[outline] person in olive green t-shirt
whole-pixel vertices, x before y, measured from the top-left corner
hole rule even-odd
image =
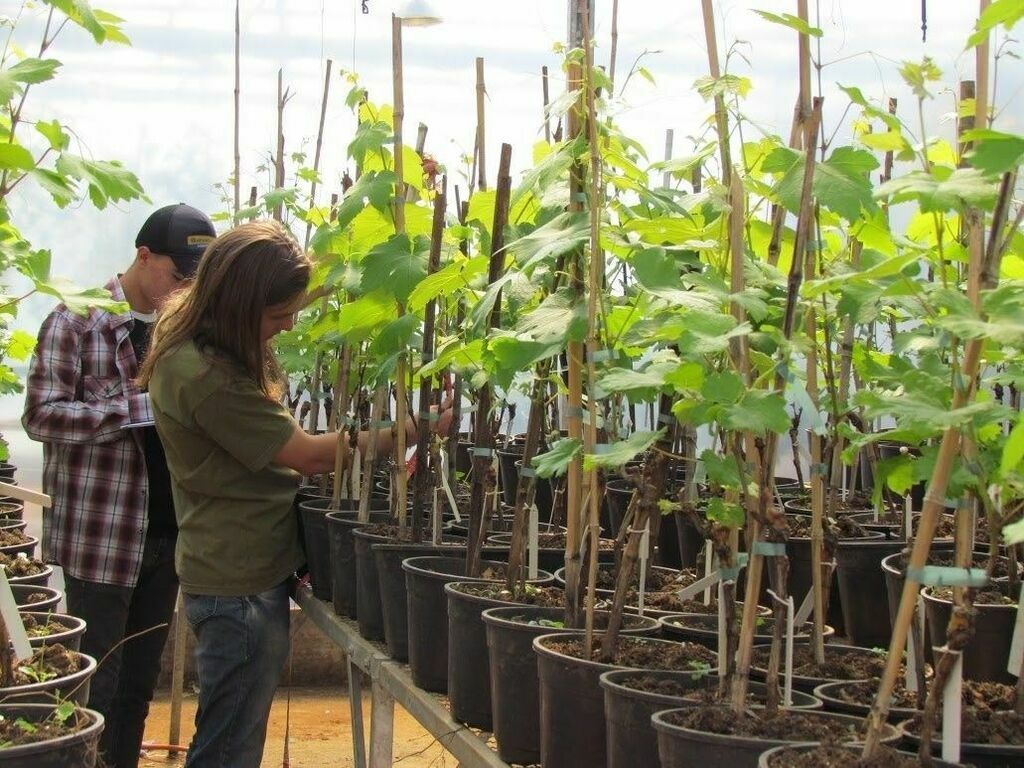
[[[260,765],[270,707],[289,647],[289,588],[292,575],[303,559],[292,504],[300,477],[333,470],[339,443],[346,452],[349,443],[332,434],[307,435],[280,402],[282,376],[268,343],[278,333],[292,327],[296,311],[304,304],[311,265],[290,234],[276,222],[255,222],[239,226],[215,239],[207,248],[193,284],[172,298],[156,327],[151,349],[140,374],[140,383],[149,388],[157,429],[166,450],[179,529],[176,565],[183,592],[187,618],[197,637],[196,659],[200,690],[195,733],[185,761],[186,768],[256,768]],[[379,451],[390,451],[391,433],[378,432]],[[450,410],[437,423],[439,432],[450,417]],[[365,448],[368,434],[357,436]]]

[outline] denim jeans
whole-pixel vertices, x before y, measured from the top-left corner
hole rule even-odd
[[[168,633],[167,624],[172,620],[178,589],[178,581],[174,566],[175,538],[147,537],[138,582],[134,588],[80,580],[64,573],[68,612],[85,620],[88,626],[80,644],[82,652],[95,657],[100,664],[90,683],[89,707],[103,713],[106,722],[99,746],[105,764],[113,768],[137,768],[145,723],[160,667],[160,659]],[[118,646],[122,639],[138,635]]]
[[[272,700],[286,661],[289,647],[289,585],[287,581],[261,594],[231,597],[184,594],[186,615],[197,639],[195,656],[200,690],[195,733],[186,758],[185,768],[260,768]]]

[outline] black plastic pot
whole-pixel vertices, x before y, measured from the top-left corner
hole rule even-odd
[[[24,503],[16,501],[2,501],[0,504],[0,520],[9,521],[22,520],[24,511]]]
[[[465,577],[466,561],[464,557],[438,556],[421,556],[406,559],[402,565],[406,578],[407,598],[409,666],[414,683],[424,690],[446,694],[448,686],[448,632],[447,601],[443,586],[450,581],[487,581],[491,579]],[[505,563],[485,560],[480,562],[482,570],[491,566],[502,567]]]
[[[535,480],[534,503],[538,510],[538,518],[541,523],[550,522],[553,503],[553,492],[551,479],[538,477]],[[522,463],[520,459],[515,462],[516,471],[518,475]]]
[[[694,766],[727,766],[731,768],[758,768],[759,755],[773,747],[799,743],[809,743],[805,739],[797,741],[773,740],[712,733],[683,727],[670,722],[672,715],[687,710],[684,708],[659,712],[652,717],[652,724],[658,735],[658,749],[662,768],[690,768]],[[860,718],[833,713],[810,711],[800,711],[803,716],[841,720],[853,727],[859,727],[864,721]],[[900,739],[900,733],[892,726],[886,724],[883,728],[882,743],[893,744]]]
[[[963,764],[975,768],[1019,768],[1024,762],[1024,744],[1010,744],[996,745],[961,742],[960,759]],[[899,727],[904,740],[915,753],[920,749],[920,738],[909,730],[909,722],[904,721]],[[932,743],[932,754],[941,754],[942,742],[940,730],[935,732]]]
[[[16,557],[19,554],[24,554],[31,559],[34,555],[34,552],[39,540],[35,537],[25,535],[23,542],[6,546],[0,546],[0,552],[12,558]]]
[[[806,537],[791,537],[786,544],[790,565],[788,577],[789,594],[792,595],[797,606],[801,605],[812,585],[812,566],[811,539]],[[840,636],[846,632],[838,583],[838,579],[833,575],[829,596],[829,605],[825,622],[834,627]],[[883,534],[873,533],[870,540],[883,539]]]
[[[483,730],[492,731],[492,717],[490,675],[486,629],[481,616],[482,611],[493,607],[516,604],[508,601],[468,594],[457,589],[463,581],[446,583],[443,588],[447,598],[448,630],[448,696],[452,715],[455,720]],[[533,584],[549,584],[553,581],[549,572],[539,571],[537,579],[529,582]]]
[[[975,602],[974,607],[976,613],[974,620],[974,635],[963,653],[963,677],[978,681],[989,681],[1013,685],[1017,679],[1007,671],[1011,643],[1018,609],[1017,605],[989,605]],[[927,586],[920,591],[924,600],[926,620],[934,647],[942,647],[946,641],[946,632],[952,609],[952,602],[934,597]]]
[[[623,480],[609,480],[605,487],[604,503],[602,507],[602,517],[600,524],[609,537],[615,537],[618,532],[634,491],[633,485]]]
[[[833,678],[825,678],[794,674],[792,681],[793,690],[812,694],[818,686],[828,682],[833,682]],[[825,649],[827,655],[858,654],[876,654],[872,649],[863,648],[832,643],[827,645]],[[762,681],[766,679],[767,669],[751,665],[750,673],[751,679]],[[754,646],[758,649],[766,646]],[[780,669],[780,680],[783,673]]]
[[[359,632],[362,637],[369,640],[384,640],[384,625],[376,563],[371,547],[375,544],[387,541],[385,537],[370,533],[356,526],[351,532],[356,560],[356,616]]]
[[[846,686],[854,685],[858,686],[863,685],[869,686],[872,691],[877,689],[877,683],[871,679],[866,681],[835,681],[821,684],[814,689],[814,695],[821,700],[826,711],[830,711],[864,717],[870,712],[871,706],[848,701],[840,695],[840,689]],[[887,720],[894,724],[907,719],[915,714],[916,710],[894,706],[890,706],[887,715]]]
[[[12,586],[16,584],[44,586],[48,585],[49,579],[53,573],[53,566],[46,565],[39,573],[27,576],[8,576],[8,581]]]
[[[356,515],[359,505],[358,500],[343,499],[334,504],[330,498],[317,497],[300,502],[298,506],[302,523],[303,539],[311,585],[314,596],[322,600],[331,601],[333,587],[331,549],[327,518],[329,513],[337,513],[351,517]],[[371,502],[370,510],[387,512],[388,506],[379,502]],[[345,599],[346,604],[350,601],[351,596],[347,595]]]
[[[540,717],[541,763],[547,768],[574,768],[578,766],[605,766],[607,762],[604,696],[599,680],[602,673],[626,667],[578,658],[561,653],[549,646],[550,642],[558,640],[565,635],[557,633],[534,638],[533,645],[537,658],[540,687]],[[648,638],[636,638],[645,642],[669,645],[679,645],[671,641]]]
[[[97,764],[99,739],[104,727],[103,715],[95,711],[82,708],[76,710],[72,717],[82,718],[79,728],[64,736],[30,744],[3,747],[0,763],[6,768],[92,768]],[[0,705],[0,717],[12,720],[23,719],[32,723],[44,721],[54,713],[56,706],[52,703],[45,704],[10,703]]]
[[[487,609],[480,614],[486,628],[490,678],[493,732],[497,743],[499,756],[508,763],[532,764],[540,761],[540,703],[538,667],[532,648],[533,638],[555,632],[571,633],[579,630],[564,630],[528,621],[562,622],[565,609],[556,607],[507,606]],[[646,617],[623,617],[627,623],[622,630],[623,634],[655,634],[658,622]],[[600,625],[607,620],[607,614],[597,613],[594,620]]]
[[[10,585],[16,605],[20,608],[25,608],[35,612],[54,612],[63,595],[59,590],[46,586],[14,583]],[[33,594],[46,594],[46,599],[30,603],[26,599]]]
[[[702,673],[682,671],[648,670],[615,670],[601,674],[600,683],[604,693],[607,757],[607,768],[631,768],[635,766],[658,766],[657,735],[650,722],[654,713],[664,709],[694,706],[698,701],[689,701],[684,697],[651,692],[630,686],[629,682],[641,674],[644,678],[668,681],[699,691],[718,688],[719,679],[716,672]],[[793,691],[793,709],[821,709],[821,701],[812,695]],[[749,692],[763,695],[765,687],[763,683],[749,683]]]
[[[553,573],[557,570],[564,568],[565,560],[565,549],[557,547],[538,547],[538,568]],[[488,544],[507,549],[511,546],[512,533],[497,533],[488,537]],[[598,561],[604,563],[614,563],[614,550],[600,549],[598,553]]]
[[[463,543],[438,546],[428,543],[417,544],[409,543],[387,543],[382,539],[380,543],[374,543],[371,548],[375,560],[385,640],[389,654],[393,659],[404,662],[408,660],[408,603],[405,573],[402,568],[402,562],[411,557],[433,555],[466,558],[466,547]]]
[[[325,515],[326,535],[329,556],[328,561],[331,588],[330,594],[335,614],[357,618],[357,573],[354,541],[352,535],[352,530],[366,524],[358,521],[357,517],[358,511],[330,511]],[[370,501],[369,523],[385,523],[391,519],[385,503],[380,501]],[[339,506],[343,508],[349,505],[343,501]],[[306,504],[318,504],[320,500],[315,500]]]
[[[523,445],[511,444],[498,449],[497,453],[499,462],[499,469],[503,503],[509,506],[514,506],[519,476],[519,467],[523,453]]]
[[[80,670],[71,674],[26,685],[20,685],[0,688],[0,701],[21,704],[52,704],[55,698],[60,701],[70,701],[79,706],[85,706],[89,696],[90,680],[97,667],[97,661],[89,655],[78,653],[80,666]]]
[[[682,614],[676,613],[661,617],[659,621],[661,635],[668,639],[697,643],[718,652],[718,615]],[[810,640],[813,623],[809,621],[794,634],[794,644],[807,644]],[[754,636],[754,643],[758,645],[770,644],[772,640],[771,625],[767,624],[763,630],[759,626]],[[824,633],[826,643],[834,633],[834,629],[825,624]]]
[[[14,476],[17,470],[16,466],[7,462],[0,462],[0,481],[6,482],[8,483],[14,479]]]
[[[793,754],[813,751],[819,748],[819,744],[800,744],[798,745],[785,745],[773,748],[762,753],[759,757],[758,768],[789,768]],[[932,762],[933,768],[968,768],[960,763],[952,763],[937,759]],[[844,746],[834,746],[829,749],[841,749],[859,756],[862,748],[856,745],[846,745]],[[912,758],[917,756],[916,752],[898,751],[899,755]]]
[[[40,624],[44,624],[51,619],[55,620],[67,627],[67,631],[59,632],[44,636],[29,637],[30,647],[35,648],[58,643],[71,651],[79,651],[82,636],[86,629],[86,622],[81,618],[66,614],[60,614],[43,611],[20,611],[21,616],[30,616]]]
[[[891,636],[891,626],[887,613],[879,610],[886,598],[886,583],[881,568],[881,562],[884,557],[901,551],[905,543],[897,540],[886,540],[840,539],[836,551],[837,570],[836,577],[839,588],[845,633],[851,644],[863,647],[888,647]]]

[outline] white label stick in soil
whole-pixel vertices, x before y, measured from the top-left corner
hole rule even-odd
[[[539,523],[539,514],[536,504],[532,504],[528,512],[528,577],[535,580],[538,576]]]
[[[794,602],[791,594],[787,599],[786,660],[784,694],[784,706],[791,706],[792,699],[793,664],[794,642]]]
[[[0,607],[0,614],[5,624],[14,649],[15,662],[28,658],[32,655],[30,643],[6,576],[6,569],[0,567]]]
[[[727,651],[724,588],[724,583],[719,579],[718,584],[718,659],[724,658]],[[725,677],[727,664],[722,663],[718,665],[719,667],[719,677]]]
[[[1020,675],[1022,664],[1024,661],[1024,599],[1018,601],[1018,607],[1015,627],[1012,638],[1007,669],[1010,674],[1016,677]]]
[[[445,451],[440,451],[440,459],[441,471],[440,473],[442,485],[455,519],[457,523],[462,523],[462,518],[448,479],[447,456]]]
[[[962,652],[956,651],[956,660],[944,687],[942,699],[942,759],[952,763],[960,762],[962,700]],[[936,660],[940,651],[936,649]]]
[[[646,577],[649,553],[649,521],[648,521],[641,536],[639,557],[640,556],[638,599],[638,609],[641,616],[643,615]]]
[[[351,497],[358,500],[361,496],[361,476],[362,470],[361,466],[362,456],[361,451],[356,447],[352,455],[351,484]]]
[[[908,632],[906,643],[905,676],[905,687],[909,692],[917,693],[917,677],[916,662],[915,643],[919,641],[914,636],[914,632]]]
[[[904,516],[905,538],[908,542],[913,540],[913,506],[911,497],[909,490],[905,498],[905,512]]]
[[[442,516],[440,506],[440,489],[435,488],[434,493],[434,501],[432,509],[432,540],[435,545],[440,545],[442,536]]]
[[[711,576],[714,566],[714,550],[710,540],[705,540],[705,555],[704,559],[705,569],[705,577]],[[703,601],[705,605],[710,605],[711,601],[711,592],[710,587],[704,591]]]

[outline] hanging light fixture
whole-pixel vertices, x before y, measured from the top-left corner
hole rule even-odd
[[[442,18],[439,13],[434,10],[430,3],[425,0],[407,0],[396,14],[396,15],[402,19],[403,26],[430,26],[438,24],[442,22]]]

